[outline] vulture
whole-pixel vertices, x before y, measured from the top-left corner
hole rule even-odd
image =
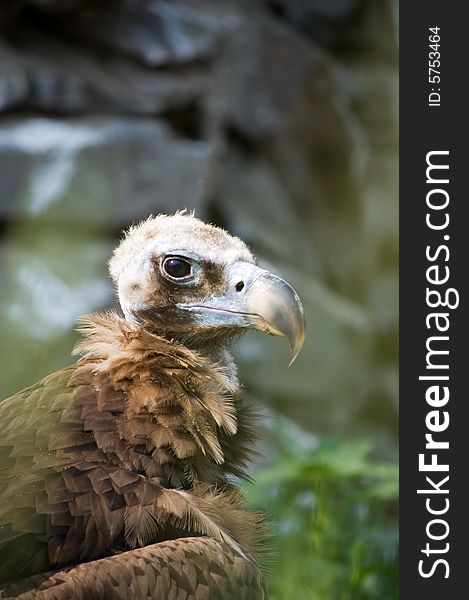
[[[263,577],[256,558],[263,532],[261,515],[244,507],[238,481],[246,476],[256,434],[256,413],[241,389],[230,345],[249,328],[288,338],[293,361],[302,347],[305,329],[303,309],[297,293],[287,282],[259,266],[244,242],[221,229],[203,222],[191,214],[156,215],[130,228],[110,259],[109,268],[122,310],[90,315],[80,318],[81,339],[75,349],[77,363],[58,371],[0,403],[0,598],[105,600],[112,599],[266,599]]]

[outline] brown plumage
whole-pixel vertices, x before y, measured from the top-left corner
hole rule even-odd
[[[82,339],[76,350],[80,357],[76,364],[55,373],[0,404],[0,581],[6,595],[28,598],[264,598],[264,586],[254,557],[262,531],[259,514],[246,510],[232,477],[245,477],[255,435],[255,414],[241,391],[228,346],[233,336],[252,326],[274,334],[288,336],[295,355],[301,346],[304,327],[301,305],[294,291],[282,280],[258,268],[243,242],[187,214],[154,217],[131,230],[109,263],[125,318],[112,313],[81,318]]]
[[[254,600],[266,598],[261,574],[256,564],[226,544],[207,537],[200,538],[188,537],[155,544],[53,573],[37,575],[17,583],[4,585],[2,599],[14,597],[21,600],[98,600],[114,598],[127,599],[153,599],[170,600],[178,598],[204,600]]]

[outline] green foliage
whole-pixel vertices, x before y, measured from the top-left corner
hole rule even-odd
[[[396,463],[376,462],[370,458],[371,444],[367,441],[340,441],[336,439],[325,439],[318,443],[287,422],[276,419],[277,423],[272,433],[275,440],[275,447],[268,460],[255,474],[256,485],[247,490],[249,503],[271,513],[274,527],[274,556],[271,566],[267,565],[270,594],[274,600],[304,600],[393,599],[398,597],[397,541],[397,518],[398,474]]]

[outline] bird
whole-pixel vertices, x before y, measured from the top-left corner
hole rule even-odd
[[[245,507],[238,482],[250,478],[247,470],[256,450],[258,414],[241,386],[232,352],[233,342],[250,329],[288,338],[292,362],[301,350],[305,334],[304,310],[298,294],[285,280],[259,266],[246,244],[220,227],[204,222],[187,211],[152,216],[128,229],[109,261],[109,270],[121,308],[84,316],[79,319],[80,339],[75,348],[76,361],[0,403],[0,597],[55,599],[194,598],[265,599],[265,585],[257,557],[265,529],[262,515]]]

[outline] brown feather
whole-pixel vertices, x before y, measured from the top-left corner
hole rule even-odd
[[[253,561],[223,542],[204,537],[187,537],[156,544],[53,573],[46,573],[3,587],[2,599],[15,598],[19,600],[123,600],[160,600],[172,597],[194,600],[264,600],[267,596],[259,569]]]
[[[225,365],[177,340],[158,335],[146,322],[136,325],[112,312],[84,317],[81,321],[82,338],[74,351],[81,356],[76,364],[53,374],[0,404],[0,581],[9,582],[29,576],[29,581],[8,587],[25,598],[202,598],[265,598],[261,576],[252,556],[263,533],[259,515],[244,509],[241,495],[228,484],[232,477],[246,477],[246,466],[253,454],[255,414],[242,394],[230,360]],[[72,566],[77,563],[85,563],[53,575],[34,575],[42,571]]]

